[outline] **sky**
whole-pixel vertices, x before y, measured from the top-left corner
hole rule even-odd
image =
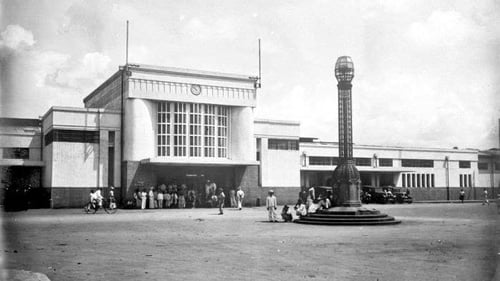
[[[38,118],[52,106],[70,106],[83,107],[83,98],[125,64],[126,21],[129,20],[129,62],[257,76],[258,72],[258,37],[262,47],[262,86],[257,95],[256,118],[300,121],[301,137],[315,137],[325,141],[337,141],[337,82],[334,76],[334,63],[339,56],[350,55],[356,68],[353,82],[353,140],[358,144],[447,148],[452,147],[486,149],[499,146],[500,86],[500,1],[489,0],[357,1],[228,1],[161,1],[143,0],[139,1],[3,0],[0,7],[0,117]]]

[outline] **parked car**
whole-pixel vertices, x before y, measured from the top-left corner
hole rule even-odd
[[[380,203],[378,204],[395,203],[396,201],[396,197],[390,193],[385,191],[388,189],[383,187],[363,186],[362,189],[362,194],[361,198],[363,203]]]
[[[401,204],[406,203],[411,204],[413,201],[412,197],[410,195],[398,188],[392,188],[392,192],[395,197],[395,200],[396,202]]]

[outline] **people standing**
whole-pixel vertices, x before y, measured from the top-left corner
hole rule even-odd
[[[109,207],[113,209],[117,208],[116,207],[116,201],[114,195],[114,187],[112,186],[110,186],[109,197]]]
[[[139,189],[137,188],[134,193],[135,205],[136,208],[141,208],[141,193]]]
[[[242,189],[240,185],[238,188],[238,190],[236,194],[237,203],[239,211],[240,210],[242,210],[242,205],[243,205],[242,203],[245,195],[243,190]]]
[[[231,189],[229,193],[230,199],[230,206],[231,208],[235,208],[237,207],[236,200],[236,191],[233,189]]]
[[[488,190],[485,188],[484,187],[483,194],[483,201],[482,205],[488,204],[489,206],[488,194]]]
[[[172,197],[171,193],[167,192],[164,197],[165,201],[165,208],[170,208],[172,204]]]
[[[154,206],[154,208],[158,208],[158,191],[157,189],[153,189]]]
[[[268,213],[268,218],[270,222],[277,222],[277,216],[276,212],[277,208],[277,200],[274,194],[274,192],[273,190],[269,190],[268,195],[266,199],[266,206]]]
[[[222,188],[219,188],[219,194],[218,192],[217,198],[219,209],[219,215],[223,215],[223,211],[225,198],[225,195]]]
[[[186,206],[185,194],[186,192],[187,186],[185,184],[181,184],[181,186],[179,187],[177,192],[178,196],[178,207],[181,208],[185,208]]]
[[[158,190],[157,200],[158,204],[158,208],[162,209],[163,208],[164,194],[162,190],[160,190],[162,189]]]
[[[300,192],[299,193],[299,199],[303,200],[302,201],[302,202],[306,202],[308,196],[308,192],[306,187],[302,187]]]
[[[211,192],[211,184],[210,180],[207,180],[207,181],[205,185],[205,199],[208,200],[209,200],[212,195]]]
[[[141,193],[141,209],[146,209],[147,201],[147,193],[145,187]]]
[[[154,189],[153,187],[152,187],[151,186],[148,194],[149,198],[148,202],[149,200],[149,209],[154,209],[155,207]]]
[[[464,203],[465,191],[464,193],[463,187],[460,191],[459,196],[459,200],[462,202],[460,203]]]
[[[195,208],[196,206],[196,195],[195,190],[191,189],[188,192],[187,196],[187,200],[189,203],[189,208]]]

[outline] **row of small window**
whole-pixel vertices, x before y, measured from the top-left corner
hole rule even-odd
[[[335,166],[339,164],[340,162],[339,157],[326,157],[314,156],[310,156],[309,159],[309,165],[316,166]],[[355,162],[355,165],[360,166],[372,166],[372,158],[354,158]],[[382,158],[378,159],[378,166],[383,167],[392,167],[393,165],[393,159],[387,158]]]
[[[309,165],[330,166],[334,166],[339,164],[339,157],[330,157],[310,156],[309,159]],[[419,167],[430,168],[434,167],[434,160],[414,159],[401,159],[401,167]],[[354,158],[356,165],[361,166],[372,166],[372,159],[376,164],[376,160],[371,158]],[[387,158],[378,158],[378,167],[393,167],[393,159]],[[471,161],[459,161],[459,168],[471,168]],[[483,169],[488,169],[488,163],[479,163],[478,165],[480,170]],[[500,170],[500,163],[496,163],[497,170]]]
[[[461,174],[459,175],[460,181],[460,187],[472,187],[472,175],[470,174]]]
[[[299,150],[299,141],[297,140],[276,139],[269,139],[268,142],[268,149],[273,150]]]
[[[481,170],[489,170],[490,168],[490,166],[488,162],[478,162],[478,169]],[[500,162],[495,162],[494,164],[494,168],[496,171],[500,171]]]
[[[402,186],[405,187],[435,187],[435,175],[433,174],[408,173],[407,173],[404,173],[400,176],[402,176]]]

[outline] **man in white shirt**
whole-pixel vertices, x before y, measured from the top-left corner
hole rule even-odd
[[[266,207],[268,211],[269,219],[270,222],[278,222],[277,217],[276,211],[277,209],[277,200],[275,196],[274,195],[274,191],[272,190],[270,190],[266,199]]]
[[[238,190],[236,194],[236,198],[239,211],[240,210],[242,209],[242,202],[244,197],[244,193],[240,186],[239,188],[238,186]]]

